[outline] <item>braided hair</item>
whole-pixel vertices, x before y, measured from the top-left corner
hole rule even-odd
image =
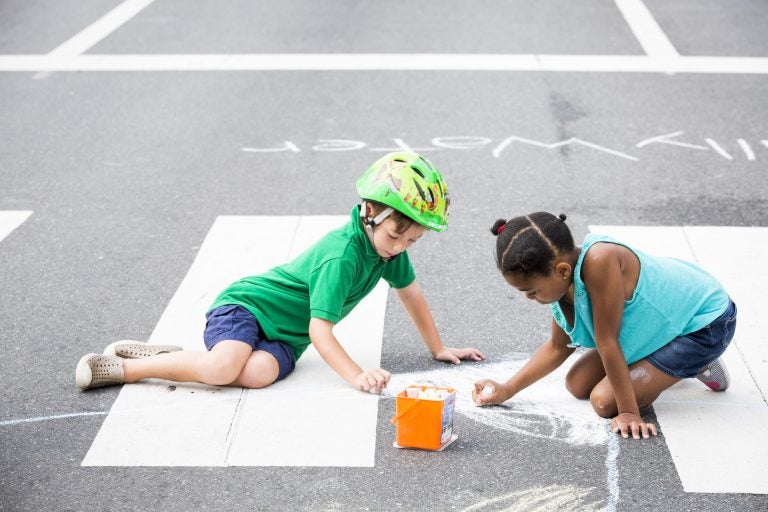
[[[566,217],[563,213],[558,216],[545,212],[537,212],[524,216],[516,217],[508,220],[498,219],[491,229],[491,233],[497,237],[496,246],[496,258],[497,266],[504,275],[519,272],[525,275],[531,274],[548,275],[552,268],[553,261],[558,255],[565,254],[574,250],[574,240],[568,227],[565,223]]]

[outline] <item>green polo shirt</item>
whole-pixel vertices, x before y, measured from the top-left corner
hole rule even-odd
[[[295,359],[299,358],[311,342],[308,333],[310,318],[320,318],[336,323],[346,316],[377,284],[382,277],[393,288],[404,288],[416,279],[407,251],[389,260],[384,260],[375,251],[363,229],[359,214],[359,205],[352,208],[350,221],[346,225],[330,232],[314,245],[293,260],[259,275],[245,278],[230,285],[216,299],[210,309],[231,304],[240,305],[252,313],[258,320],[267,339],[285,342],[292,347]]]

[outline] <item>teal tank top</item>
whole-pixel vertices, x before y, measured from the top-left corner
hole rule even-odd
[[[675,258],[651,256],[606,236],[589,233],[584,239],[574,274],[574,324],[569,326],[558,302],[550,305],[554,319],[576,345],[591,348],[595,348],[594,327],[590,297],[581,278],[581,270],[585,255],[595,243],[605,242],[624,246],[634,253],[640,261],[640,273],[636,288],[631,299],[625,302],[619,337],[619,341],[626,361],[629,365],[644,358],[679,336],[702,329],[722,314],[729,305],[729,297],[718,280],[697,266]]]

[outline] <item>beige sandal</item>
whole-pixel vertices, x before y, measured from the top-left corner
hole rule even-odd
[[[169,353],[183,350],[182,347],[171,345],[155,345],[144,342],[132,340],[121,340],[112,343],[104,349],[103,354],[115,356],[125,359],[136,359],[148,357],[163,353]]]
[[[77,386],[82,389],[90,389],[107,386],[122,384],[124,380],[123,359],[119,357],[115,356],[91,353],[84,356],[80,359],[76,369],[75,381]]]

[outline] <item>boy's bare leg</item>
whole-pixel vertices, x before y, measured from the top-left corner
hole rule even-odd
[[[255,350],[251,355],[244,366],[240,374],[230,385],[255,389],[262,388],[270,385],[275,382],[279,374],[279,367],[277,359],[271,353],[261,350]]]
[[[204,352],[196,351],[183,351],[159,354],[154,356],[141,359],[124,359],[124,382],[129,383],[146,378],[156,378],[182,382],[199,382],[212,385],[228,385],[238,378],[253,352],[252,347],[242,341],[232,340],[224,340],[215,345],[211,351]]]

